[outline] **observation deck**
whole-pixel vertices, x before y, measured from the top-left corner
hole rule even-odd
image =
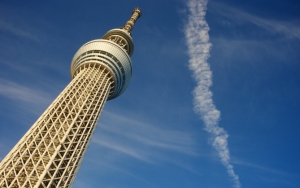
[[[97,64],[106,66],[106,67],[113,79],[110,93],[108,97],[108,100],[115,98],[122,94],[128,86],[131,79],[132,73],[132,63],[130,57],[132,54],[134,49],[134,45],[133,40],[131,36],[131,31],[136,21],[142,14],[141,9],[135,8],[130,19],[126,23],[124,27],[110,30],[100,39],[93,40],[88,42],[81,47],[79,49],[74,56],[71,63],[71,72],[72,78],[76,77],[77,73],[87,64]]]

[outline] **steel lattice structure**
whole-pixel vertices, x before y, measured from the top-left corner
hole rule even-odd
[[[0,188],[18,188],[22,187],[31,188],[38,188],[71,187],[76,175],[102,110],[106,101],[114,98],[124,92],[129,83],[132,73],[130,56],[133,51],[133,43],[130,32],[136,20],[141,14],[140,9],[135,8],[132,15],[123,28],[110,30],[100,39],[91,41],[83,45],[76,53],[72,61],[71,68],[71,72],[73,79],[70,83],[46,110],[3,160],[0,162]]]

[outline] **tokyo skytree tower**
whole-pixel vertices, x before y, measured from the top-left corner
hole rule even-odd
[[[80,48],[72,59],[71,70],[72,80],[14,147],[0,163],[0,188],[48,188],[61,187],[59,188],[71,187],[90,141],[100,115],[106,101],[117,97],[123,93],[129,84],[132,73],[132,66],[130,57],[133,52],[133,41],[131,35],[131,31],[136,21],[141,15],[141,10],[137,8],[133,10],[132,15],[123,28],[113,29],[109,31],[100,39],[89,41]]]

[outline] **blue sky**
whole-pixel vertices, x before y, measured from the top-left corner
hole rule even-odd
[[[28,1],[0,1],[0,160],[4,157],[47,107],[71,80],[70,71],[70,61],[81,45],[88,41],[102,37],[106,31],[123,26],[130,16],[133,7],[141,7],[143,14],[132,31],[135,47],[132,57],[133,67],[133,75],[130,85],[120,97],[107,102],[92,140],[75,181],[73,188],[112,187],[132,188],[175,187],[193,187],[215,188],[234,187],[291,188],[300,187],[300,139],[298,135],[300,131],[300,78],[299,73],[300,25],[299,2],[295,0],[254,0],[250,1],[216,0],[208,0],[206,9],[205,1],[200,0],[192,2],[181,0],[107,1]],[[209,120],[203,121],[209,112],[214,112]],[[208,93],[199,92],[199,87]],[[233,171],[228,172],[229,166],[233,167]],[[196,64],[190,64],[194,58]]]

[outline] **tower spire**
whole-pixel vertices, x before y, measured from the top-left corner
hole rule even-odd
[[[130,33],[134,25],[134,24],[138,18],[142,15],[142,13],[141,9],[137,8],[135,8],[132,13],[132,14],[130,18],[126,23],[123,29]]]
[[[127,52],[129,56],[131,56],[133,52],[134,48],[133,40],[131,35],[131,31],[136,21],[142,14],[142,13],[141,9],[137,8],[134,8],[132,14],[130,18],[122,28],[118,28],[110,30],[101,38],[107,40],[108,40],[117,44]]]

